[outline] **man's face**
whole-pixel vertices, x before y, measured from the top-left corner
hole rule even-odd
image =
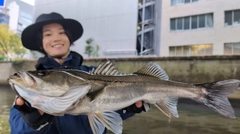
[[[55,57],[67,57],[69,51],[70,43],[69,39],[65,33],[65,31],[61,25],[57,23],[51,23],[53,24],[48,24],[44,26],[43,27],[42,31],[43,35],[43,41],[42,39],[43,47],[44,51],[50,56]]]

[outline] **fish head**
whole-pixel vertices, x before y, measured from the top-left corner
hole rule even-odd
[[[71,75],[65,71],[57,70],[41,70],[39,71],[21,71],[12,75],[8,78],[8,81],[11,86],[15,86],[16,85],[22,89],[26,90],[40,94],[50,96],[60,96],[67,92],[71,87],[73,82],[77,79],[79,84],[80,84],[85,80],[77,78]]]
[[[32,107],[39,109],[46,113],[58,116],[63,115],[66,110],[71,108],[82,98],[89,92],[90,86],[83,78],[76,76],[72,74],[67,71],[61,70],[44,70],[42,71],[23,71],[16,73],[8,78],[8,81],[12,88],[17,94],[30,103]]]

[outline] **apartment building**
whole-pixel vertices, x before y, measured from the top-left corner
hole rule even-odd
[[[208,55],[221,55],[225,54],[227,55],[240,54],[240,0],[170,0],[162,0],[162,18],[160,50],[160,56],[185,56]]]
[[[22,0],[6,0],[6,6],[4,7],[0,7],[0,24],[8,24],[11,30],[15,32],[20,35],[22,33],[23,29],[27,27],[28,25],[32,24],[33,8],[34,10],[33,5],[31,5],[27,3]]]

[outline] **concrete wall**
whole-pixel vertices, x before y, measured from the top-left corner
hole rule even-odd
[[[184,82],[195,83],[199,83],[229,79],[233,78],[240,79],[240,56],[205,56],[203,57],[155,57],[133,58],[116,58],[108,59],[114,62],[119,71],[127,73],[131,73],[138,70],[149,62],[154,62],[158,64],[166,71],[170,78],[170,79]],[[0,73],[7,73],[1,76],[7,77],[11,71],[8,69],[21,71],[22,70],[33,70],[36,63],[36,61],[32,61],[28,60],[29,61],[19,61],[14,63],[12,68],[10,63],[4,63],[4,62],[0,64],[2,68],[6,68]],[[83,64],[86,65],[97,65],[106,61],[107,59],[101,58],[96,59],[86,59]]]
[[[171,80],[192,83],[200,83],[211,82],[228,79],[240,79],[240,56],[205,56],[203,57],[155,57],[133,58],[122,58],[108,59],[112,61],[113,61],[120,72],[131,73],[136,71],[149,62],[154,62],[160,65],[166,72]],[[17,70],[34,70],[34,66],[36,63],[36,61],[23,61],[19,62],[15,62],[12,68],[10,63],[1,63],[0,66],[2,68],[6,68],[0,70],[2,75],[0,77],[0,81],[6,81],[7,77],[12,74],[13,67]],[[88,65],[97,65],[101,63],[106,61],[107,59],[86,59],[83,64]],[[235,94],[231,96],[240,99],[240,90],[237,90]]]
[[[0,62],[0,85],[5,84],[7,84],[7,78],[11,75],[15,73],[16,71],[13,66],[11,62]]]
[[[161,33],[162,31],[161,42],[162,46],[161,47],[161,56],[169,56],[169,46],[181,46],[185,45],[204,44],[213,44],[213,55],[220,55],[224,53],[224,43],[240,42],[240,37],[239,39],[240,31],[240,26],[224,26],[224,19],[225,13],[223,11],[240,9],[239,7],[240,3],[240,0],[208,0],[185,4],[175,6],[171,6],[171,0],[167,0],[162,2],[162,26]],[[213,13],[213,22],[214,20],[213,28],[200,29],[192,30],[187,30],[172,32],[170,32],[170,18],[174,18],[188,16],[203,14],[207,13]]]

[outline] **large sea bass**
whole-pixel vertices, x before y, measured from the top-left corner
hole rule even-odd
[[[122,119],[115,111],[126,107],[138,101],[142,100],[147,103],[153,104],[170,118],[174,117],[178,117],[177,106],[178,98],[189,98],[203,104],[222,115],[231,118],[235,118],[234,111],[228,100],[227,96],[238,88],[240,81],[235,79],[226,80],[212,83],[196,84],[191,84],[173,81],[170,80],[164,70],[157,64],[151,62],[136,72],[129,74],[123,74],[116,70],[112,63],[108,61],[107,63],[101,64],[94,70],[90,72],[85,72],[77,70],[55,70],[33,71],[21,71],[9,77],[8,82],[16,92],[20,96],[30,103],[34,107],[52,115],[59,116],[66,114],[70,114],[75,115],[84,114],[88,115],[88,118],[93,131],[96,134],[101,134],[106,127],[115,133],[122,133]]]

